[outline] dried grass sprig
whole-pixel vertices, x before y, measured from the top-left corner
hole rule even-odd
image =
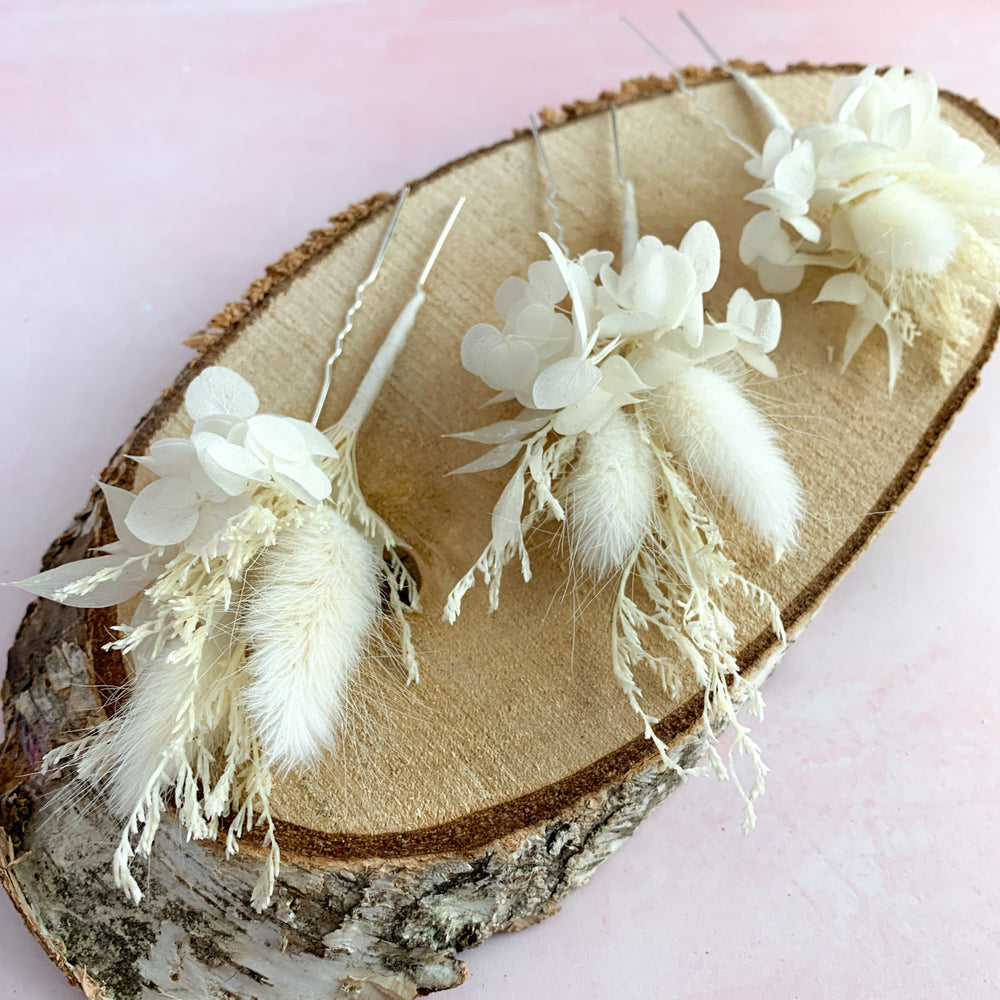
[[[910,72],[897,65],[881,72],[874,65],[837,79],[831,86],[826,117],[794,127],[758,80],[726,64],[683,14],[681,18],[711,56],[729,71],[770,127],[762,149],[755,149],[707,111],[690,89],[696,104],[734,143],[751,154],[744,168],[760,184],[743,199],[761,208],[745,225],[740,242],[740,259],[755,270],[765,291],[784,294],[800,286],[806,267],[826,267],[837,272],[826,281],[816,301],[840,303],[854,308],[845,336],[842,364],[845,370],[861,345],[876,328],[884,333],[888,350],[888,386],[891,393],[901,370],[904,352],[924,332],[937,339],[940,377],[950,383],[957,375],[957,353],[972,340],[977,310],[1000,302],[1000,166],[986,162],[984,149],[943,121],[937,82],[930,72]],[[669,63],[663,52],[644,38],[654,52]]]
[[[756,301],[741,288],[730,299],[724,323],[705,317],[702,295],[716,284],[720,265],[719,239],[709,222],[695,223],[676,249],[648,235],[633,241],[635,222],[631,190],[622,175],[627,251],[620,273],[612,267],[613,254],[592,249],[575,261],[543,233],[552,260],[530,264],[526,279],[511,277],[498,290],[494,304],[504,327],[480,323],[468,330],[462,344],[462,364],[499,393],[491,402],[515,399],[524,407],[516,417],[452,436],[493,446],[489,452],[455,471],[469,474],[517,463],[492,512],[490,542],[447,597],[443,618],[456,622],[464,596],[480,574],[488,587],[489,609],[497,610],[504,565],[516,559],[526,582],[532,575],[526,533],[546,517],[565,524],[571,558],[584,577],[618,579],[609,654],[614,675],[666,766],[676,768],[643,703],[636,671],[648,666],[663,688],[675,696],[690,676],[703,690],[703,719],[709,756],[717,774],[737,781],[735,754],[750,756],[755,780],[743,794],[749,827],[767,768],[736,709],[746,700],[759,712],[763,702],[738,670],[731,592],[761,603],[781,645],[785,635],[776,604],[725,557],[719,526],[677,468],[708,484],[777,553],[794,546],[802,507],[801,490],[766,418],[742,394],[734,373],[752,368],[771,378],[778,372],[769,356],[780,340],[781,316],[775,300]],[[727,762],[717,750],[718,731],[726,723],[734,726],[735,740]]]
[[[124,707],[92,733],[47,753],[42,770],[73,763],[79,776],[102,790],[123,827],[111,862],[116,882],[136,904],[143,895],[130,867],[137,856],[148,858],[170,794],[180,823],[192,839],[216,838],[227,820],[226,853],[236,853],[241,835],[261,826],[268,855],[251,901],[258,910],[269,904],[280,867],[280,851],[269,801],[275,771],[308,764],[334,744],[345,699],[367,643],[387,625],[398,633],[410,680],[417,679],[416,657],[404,612],[417,604],[417,585],[403,564],[398,537],[368,505],[358,484],[355,437],[415,322],[428,273],[462,204],[458,203],[418,280],[416,291],[395,322],[342,421],[325,434],[302,420],[256,412],[260,404],[253,388],[233,370],[210,366],[189,384],[184,403],[194,424],[190,438],[161,439],[139,459],[157,478],[137,495],[102,485],[118,539],[99,556],[58,567],[19,584],[33,593],[80,607],[112,606],[142,592],[137,613],[108,647],[130,658],[135,671]],[[389,616],[380,615],[383,584],[388,595]],[[385,249],[386,239],[367,282],[372,280]],[[349,330],[357,296],[342,334]]]

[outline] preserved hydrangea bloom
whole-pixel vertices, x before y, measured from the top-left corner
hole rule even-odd
[[[780,310],[773,299],[757,301],[743,288],[731,298],[724,323],[706,322],[703,295],[715,286],[720,269],[720,247],[717,233],[706,220],[694,224],[675,249],[652,236],[643,236],[620,274],[612,267],[613,254],[592,250],[573,262],[544,234],[553,258],[530,264],[527,279],[507,278],[495,297],[495,306],[505,324],[502,329],[482,323],[469,328],[462,342],[462,364],[500,394],[493,401],[516,399],[529,411],[521,417],[524,434],[535,433],[534,413],[548,412],[555,433],[570,435],[599,430],[615,411],[635,403],[641,394],[662,386],[688,368],[732,351],[761,373],[773,377],[777,372],[767,355],[776,348],[780,334]],[[481,431],[462,436],[497,445],[494,457],[509,461],[517,454],[518,440],[488,441]],[[482,459],[458,471],[483,471]],[[562,304],[568,296],[572,301],[568,311]]]
[[[973,332],[970,308],[979,300],[997,301],[1000,284],[1000,242],[995,236],[1000,218],[1000,168],[985,164],[983,150],[941,120],[937,86],[931,73],[908,73],[897,66],[880,75],[871,67],[835,82],[829,98],[828,119],[796,130],[781,123],[770,132],[761,153],[747,161],[746,170],[763,183],[745,199],[764,208],[745,225],[740,244],[740,260],[756,269],[762,286],[771,293],[789,292],[800,285],[806,266],[817,265],[853,271],[828,280],[817,301],[837,301],[856,307],[845,345],[844,365],[876,326],[888,337],[890,389],[899,374],[903,349],[924,328],[942,334],[941,373],[951,378],[955,348]],[[745,86],[762,101],[757,85],[747,78]]]
[[[639,239],[619,274],[612,266],[613,254],[593,250],[572,262],[549,236],[541,234],[552,259],[532,263],[527,277],[505,280],[494,301],[505,327],[477,324],[467,332],[461,348],[464,367],[500,393],[492,401],[516,399],[525,407],[518,416],[454,436],[494,446],[455,473],[473,473],[499,468],[517,459],[519,464],[494,512],[494,538],[479,565],[491,583],[491,603],[495,604],[502,565],[518,547],[524,560],[520,512],[524,499],[524,474],[529,471],[536,488],[535,511],[546,508],[561,521],[564,512],[549,487],[575,452],[579,435],[599,435],[624,409],[648,407],[654,421],[665,421],[664,394],[691,395],[705,380],[693,384],[688,374],[724,355],[731,354],[770,378],[777,372],[768,355],[777,346],[781,328],[780,308],[773,299],[757,301],[743,288],[731,297],[724,322],[706,321],[703,295],[714,287],[720,268],[720,242],[711,224],[702,220],[691,227],[676,249],[649,235]],[[470,573],[449,598],[447,616],[453,619],[473,577]],[[778,548],[791,543],[789,530],[776,542],[768,529],[750,520],[751,526]],[[789,492],[790,525],[797,521],[797,486]],[[705,375],[709,381],[722,378],[714,372]]]
[[[739,516],[776,555],[794,545],[802,509],[801,489],[765,418],[742,393],[730,366],[713,363],[729,354],[769,377],[777,374],[768,354],[776,348],[781,330],[780,308],[773,299],[757,301],[743,288],[733,293],[723,322],[706,317],[703,296],[715,286],[720,270],[720,241],[708,221],[694,224],[675,248],[650,235],[638,238],[638,223],[626,189],[621,270],[613,268],[613,255],[592,250],[574,262],[550,237],[542,234],[552,259],[531,264],[527,279],[512,278],[503,283],[494,301],[504,328],[479,323],[466,333],[462,346],[463,365],[499,393],[493,401],[516,399],[524,407],[517,416],[453,436],[493,446],[456,473],[473,473],[517,463],[492,510],[490,540],[480,557],[449,594],[443,616],[454,623],[478,573],[488,586],[490,608],[497,609],[503,568],[517,558],[525,581],[531,574],[526,532],[545,517],[564,523],[569,558],[579,578],[617,576],[610,654],[615,677],[667,766],[675,767],[643,707],[633,670],[650,666],[667,690],[676,683],[677,658],[657,655],[644,645],[644,633],[686,638],[676,646],[706,692],[705,705],[723,712],[736,729],[739,747],[753,758],[756,782],[745,798],[752,823],[751,801],[761,790],[764,770],[758,751],[734,712],[742,692],[733,650],[735,631],[724,607],[723,589],[732,584],[771,610],[775,635],[783,636],[778,610],[771,598],[738,573],[722,552],[722,534],[685,482],[679,467],[706,484],[711,495],[725,498]],[[713,756],[721,773],[736,774]],[[645,606],[633,600],[632,591],[644,594]]]
[[[148,455],[134,458],[158,477],[137,494],[101,483],[117,537],[99,557],[62,565],[18,584],[34,593],[78,607],[105,607],[121,603],[147,588],[178,550],[209,560],[223,551],[222,536],[227,525],[250,507],[252,494],[260,486],[271,485],[314,507],[331,495],[331,480],[318,461],[338,455],[329,438],[310,424],[293,418],[257,413],[260,404],[253,387],[236,372],[218,365],[204,369],[190,384],[185,395],[185,407],[194,424],[189,438],[164,438],[153,443]]]

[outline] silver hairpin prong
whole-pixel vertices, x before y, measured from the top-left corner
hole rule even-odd
[[[721,129],[728,138],[753,157],[759,156],[760,152],[745,140],[733,133],[727,124],[721,121],[709,107],[703,102],[694,89],[687,84],[679,67],[646,35],[627,17],[621,16],[621,22],[668,67],[676,80],[678,88],[715,124]]]
[[[417,280],[415,292],[400,311],[365,374],[353,399],[338,423],[341,428],[351,432],[357,433],[388,378],[414,324],[418,313],[426,298],[424,286],[431,270],[466,200],[463,195],[455,204]]]
[[[533,137],[538,151],[547,180],[548,186],[546,201],[550,208],[552,221],[556,231],[557,241],[565,256],[569,257],[570,253],[565,240],[565,230],[562,224],[558,204],[556,200],[556,189],[554,177],[549,161],[541,141],[537,122],[534,115],[530,115],[529,120]]]
[[[362,304],[362,296],[364,292],[375,279],[378,274],[403,205],[409,193],[409,187],[405,186],[401,192],[368,275],[356,288],[353,302],[346,313],[344,323],[335,340],[333,350],[324,365],[324,378],[311,421],[313,425],[317,425],[330,390],[332,382],[332,367],[342,353],[345,340],[353,327],[354,316]]]
[[[448,219],[443,227],[419,277],[417,284],[418,289],[422,290],[442,248],[466,200],[465,196],[461,196],[456,203]]]
[[[621,150],[617,105],[612,102],[610,109],[617,178],[620,184],[624,186],[626,181],[623,169]]]
[[[716,64],[725,69],[765,115],[771,128],[778,128],[791,133],[793,130],[787,118],[773,100],[751,79],[747,73],[734,67],[721,56],[683,11],[678,11],[678,17]]]

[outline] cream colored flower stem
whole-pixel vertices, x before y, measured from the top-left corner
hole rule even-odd
[[[426,297],[424,284],[465,201],[463,196],[455,205],[419,277],[415,293],[406,304],[394,323],[366,373],[358,390],[339,423],[343,429],[357,433],[387,378],[415,322],[417,314]]]
[[[764,115],[772,129],[780,129],[790,134],[794,131],[789,121],[777,105],[756,83],[747,73],[732,66],[726,62],[691,21],[683,11],[678,11],[678,17],[714,61],[728,72]]]

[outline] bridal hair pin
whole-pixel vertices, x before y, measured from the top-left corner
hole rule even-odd
[[[456,204],[419,277],[415,292],[393,325],[341,420],[324,434],[316,428],[330,384],[330,368],[339,355],[364,291],[377,274],[407,193],[404,188],[368,277],[360,284],[325,369],[326,378],[311,422],[260,412],[257,393],[242,376],[225,367],[207,367],[188,386],[184,403],[193,425],[189,438],[160,438],[138,462],[157,477],[137,494],[100,483],[117,537],[100,555],[59,566],[16,584],[31,593],[79,608],[109,607],[143,595],[129,623],[116,626],[119,637],[105,647],[130,656],[135,672],[124,707],[90,734],[49,752],[42,769],[73,763],[80,777],[106,790],[110,810],[125,821],[113,860],[115,882],[138,904],[143,894],[130,868],[134,855],[149,856],[170,788],[181,824],[192,839],[215,838],[226,823],[226,854],[237,853],[239,836],[260,825],[269,856],[251,899],[258,911],[269,905],[281,856],[269,803],[273,774],[310,763],[334,745],[347,694],[367,644],[394,626],[411,680],[418,674],[404,609],[417,590],[399,554],[400,542],[386,523],[368,507],[358,483],[354,452],[356,435],[416,320],[429,273],[465,199]]]
[[[698,482],[726,501],[762,541],[779,553],[795,544],[802,505],[800,488],[766,419],[740,390],[740,373],[751,368],[770,378],[777,372],[769,356],[780,338],[781,312],[774,299],[755,301],[744,288],[732,294],[724,322],[707,321],[702,296],[715,286],[720,266],[720,242],[710,222],[695,222],[675,249],[651,235],[638,237],[634,190],[623,173],[616,115],[612,117],[617,172],[623,191],[623,265],[616,272],[613,253],[591,249],[575,260],[548,234],[539,234],[551,254],[501,285],[493,302],[504,326],[478,323],[464,335],[461,354],[464,367],[498,393],[490,402],[515,401],[523,407],[515,417],[451,436],[494,447],[455,472],[464,475],[517,463],[492,512],[492,537],[480,557],[449,595],[443,616],[454,623],[478,572],[488,586],[490,611],[497,610],[503,567],[517,557],[525,581],[532,577],[526,532],[547,518],[563,523],[574,572],[596,582],[617,577],[610,650],[614,675],[666,766],[682,771],[653,727],[660,721],[645,710],[635,671],[647,665],[666,691],[677,694],[686,668],[704,691],[703,713],[709,755],[718,775],[736,780],[734,753],[749,753],[756,769],[753,787],[745,793],[748,826],[753,823],[752,800],[761,792],[766,766],[735,710],[746,699],[760,712],[760,694],[740,676],[726,592],[733,588],[763,608],[777,637],[785,639],[778,607],[767,593],[747,579],[724,553],[722,534],[712,513],[695,492]],[[714,745],[726,722],[736,733],[727,763]],[[539,142],[551,203],[555,182]]]
[[[762,114],[770,130],[760,151],[725,130],[751,156],[744,169],[761,184],[744,198],[762,209],[744,226],[739,249],[741,261],[756,270],[763,289],[781,294],[798,288],[807,266],[838,270],[825,283],[814,301],[843,303],[854,307],[854,316],[846,331],[843,352],[844,369],[876,326],[884,332],[888,346],[888,383],[891,391],[900,372],[903,351],[920,333],[933,333],[940,341],[939,370],[946,383],[956,376],[959,349],[978,333],[975,309],[1000,302],[1000,168],[984,163],[984,150],[942,121],[937,82],[929,72],[913,73],[896,66],[880,74],[874,66],[835,81],[828,97],[828,118],[796,128],[752,76],[727,64],[683,13],[681,19],[715,61],[726,69]],[[669,58],[624,17],[625,24],[669,66],[686,92],[692,93]]]

